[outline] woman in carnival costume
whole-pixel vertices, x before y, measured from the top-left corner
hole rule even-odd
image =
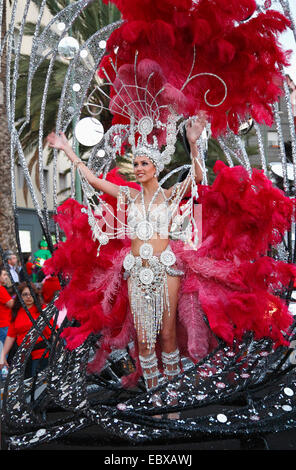
[[[259,122],[271,118],[271,104],[280,93],[281,75],[277,67],[287,62],[274,37],[288,25],[286,19],[277,12],[260,15],[244,24],[243,20],[253,14],[256,8],[255,1],[246,0],[237,5],[233,2],[216,1],[214,14],[211,2],[148,2],[140,7],[135,0],[113,1],[122,11],[124,23],[110,36],[107,54],[100,65],[99,74],[111,88],[109,109],[114,116],[113,125],[105,135],[105,150],[115,159],[126,143],[131,146],[134,171],[137,183],[129,183],[120,177],[115,168],[104,179],[96,177],[75,154],[64,135],[51,134],[47,139],[50,146],[64,151],[79,172],[87,201],[85,207],[70,199],[60,207],[56,219],[67,236],[44,266],[47,274],[62,272],[69,282],[62,291],[56,304],[61,309],[66,307],[68,318],[80,323],[65,329],[63,334],[69,349],[77,348],[92,333],[101,333],[96,356],[89,366],[91,371],[99,371],[112,350],[134,344],[131,353],[135,360],[136,371],[122,379],[124,385],[134,385],[142,374],[148,391],[158,386],[161,370],[168,381],[180,373],[180,356],[188,356],[194,363],[207,355],[216,344],[216,336],[231,344],[235,338],[240,339],[251,330],[256,338],[270,337],[276,346],[286,344],[286,337],[293,319],[280,295],[295,274],[292,266],[267,256],[267,249],[279,242],[290,225],[293,211],[293,202],[273,186],[260,170],[249,170],[241,166],[230,168],[220,161],[215,164],[216,178],[212,186],[203,185],[205,165],[202,154],[201,135],[207,120],[215,137],[229,127],[237,133],[240,116],[251,115]],[[185,180],[165,190],[157,179],[174,152],[178,121],[182,121],[190,146],[192,164]],[[257,48],[268,44],[269,60],[259,57]],[[261,77],[266,70],[263,89],[260,81],[251,87],[257,70]],[[201,99],[203,89],[213,89],[212,101]],[[198,234],[199,222],[196,217],[196,207],[201,207],[202,231]],[[253,70],[247,83],[239,74],[246,73],[246,66]],[[218,30],[223,39],[214,46],[211,40]],[[192,62],[192,44],[199,60]],[[99,207],[93,205],[93,196],[97,196]]]
[[[173,216],[180,201],[177,194],[186,195],[190,179],[168,189],[163,190],[157,179],[162,164],[161,159],[161,153],[147,145],[141,143],[135,154],[133,162],[134,174],[142,189],[130,188],[97,178],[92,173],[75,154],[64,135],[60,136],[50,135],[48,139],[50,146],[63,150],[69,159],[79,168],[81,173],[96,190],[102,191],[118,200],[118,205],[127,204],[127,220],[129,232],[131,239],[131,249],[122,262],[128,279],[129,303],[133,316],[134,325],[137,333],[137,342],[140,362],[147,389],[155,388],[158,384],[158,363],[155,348],[155,344],[159,333],[162,353],[162,363],[164,367],[165,376],[169,379],[180,373],[179,363],[180,359],[176,331],[176,316],[180,283],[180,278],[184,273],[176,266],[177,259],[170,245],[169,234]],[[196,184],[203,180],[202,164],[198,156],[198,152],[196,143],[204,128],[204,118],[188,124],[187,135],[194,160],[194,176]]]

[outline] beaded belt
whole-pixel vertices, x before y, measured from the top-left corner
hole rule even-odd
[[[140,256],[134,256],[131,252],[126,255],[123,262],[123,266],[125,270],[125,277],[130,279],[129,286],[129,290],[131,301],[131,308],[137,330],[142,333],[143,342],[147,343],[151,350],[154,346],[159,332],[161,328],[163,313],[167,309],[170,314],[167,280],[167,274],[174,276],[180,276],[185,273],[172,267],[176,261],[175,255],[169,245],[159,256],[153,255],[153,249],[152,245],[148,243],[144,243],[140,248]]]

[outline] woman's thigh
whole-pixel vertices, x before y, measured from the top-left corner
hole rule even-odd
[[[168,296],[169,298],[169,308],[170,309],[166,308],[163,315],[162,330],[167,328],[169,329],[176,326],[176,317],[177,311],[178,299],[180,284],[180,278],[177,276],[171,276],[167,275]]]

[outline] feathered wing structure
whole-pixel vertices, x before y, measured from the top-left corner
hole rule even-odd
[[[216,177],[212,186],[200,186],[199,195],[203,210],[204,217],[203,226],[203,246],[199,249],[199,254],[206,255],[208,251],[216,259],[228,259],[232,261],[253,260],[266,253],[269,248],[281,242],[282,236],[289,228],[292,217],[293,202],[278,189],[272,183],[264,174],[262,170],[254,168],[251,175],[245,168],[239,165],[234,167],[230,170],[223,162],[217,161],[214,166]]]
[[[68,319],[76,319],[82,326],[73,330],[73,337],[68,331],[68,346],[72,349],[81,344],[91,332],[97,332],[106,327],[113,329],[120,328],[119,318],[113,315],[108,315],[112,302],[116,297],[118,292],[115,279],[113,279],[112,269],[114,266],[116,255],[121,252],[125,252],[130,246],[130,241],[126,239],[114,239],[109,241],[108,245],[102,248],[98,257],[97,254],[97,243],[93,241],[91,228],[88,223],[87,215],[81,212],[82,206],[72,199],[68,199],[63,205],[59,207],[56,219],[66,236],[66,241],[59,243],[58,248],[54,253],[53,259],[45,267],[47,274],[62,273],[69,282],[61,292],[57,304],[59,310],[66,306]],[[117,184],[128,184],[117,173],[116,169],[108,173],[107,180]],[[119,316],[125,316],[127,298],[123,295],[121,305],[117,305]],[[102,198],[116,212],[116,200],[105,194]],[[119,274],[122,264],[118,264]],[[121,294],[125,293],[123,288]],[[134,183],[129,184],[134,187]]]
[[[157,140],[160,147],[166,143],[166,135],[165,126],[168,121],[172,108],[178,113],[182,113],[185,109],[186,98],[184,94],[169,83],[166,79],[161,68],[157,62],[149,59],[144,59],[139,62],[135,56],[134,63],[122,65],[117,72],[113,82],[110,78],[112,85],[111,100],[109,105],[109,109],[113,115],[113,124],[125,124],[129,126],[131,115],[137,124],[144,117],[149,117],[155,125],[153,135],[157,137]]]
[[[254,170],[251,176],[241,167],[230,168],[218,161],[215,167],[217,178],[212,186],[200,186],[199,201],[203,209],[203,239],[199,250],[184,249],[183,242],[170,242],[176,255],[178,267],[185,272],[180,289],[177,326],[180,352],[196,362],[207,354],[215,344],[215,335],[231,344],[235,337],[239,339],[248,331],[253,331],[256,338],[271,337],[275,345],[286,344],[285,335],[293,320],[285,303],[278,295],[289,283],[295,274],[295,267],[271,258],[265,254],[271,245],[279,242],[284,232],[289,229],[294,203],[279,190],[273,187],[268,179],[258,170]],[[123,277],[122,265],[124,257],[130,248],[130,239],[112,240],[103,248],[97,258],[97,242],[93,241],[86,214],[81,212],[82,206],[73,200],[68,200],[59,209],[57,220],[66,235],[66,241],[60,243],[52,258],[45,263],[46,274],[62,273],[69,282],[60,294],[57,305],[60,310],[66,306],[69,319],[74,319],[79,323],[65,329],[63,335],[70,350],[76,348],[92,333],[101,333],[100,346],[96,357],[90,366],[91,370],[100,370],[112,348],[124,348],[136,337],[129,308],[127,284]],[[138,370],[131,376],[123,379],[125,385],[133,385],[140,375],[137,350],[133,350]],[[113,170],[107,179],[120,184],[128,184]],[[109,197],[109,203],[115,207],[116,202]],[[203,319],[206,314],[209,327]]]
[[[240,118],[253,117],[257,122],[270,124],[272,120],[271,105],[280,97],[282,81],[281,67],[287,63],[287,57],[278,44],[277,37],[288,25],[287,19],[276,11],[257,14],[255,0],[214,0],[185,1],[113,0],[125,20],[119,28],[112,33],[108,41],[108,53],[101,62],[98,73],[111,86],[109,107],[113,115],[113,124],[132,125],[131,118],[138,124],[143,116],[150,118],[154,125],[153,134],[161,145],[165,143],[166,127],[171,112],[188,117],[205,109],[210,122],[213,135],[217,136],[229,128],[237,132]],[[207,354],[216,343],[216,336],[231,344],[235,338],[241,339],[246,332],[252,331],[257,339],[267,336],[272,339],[275,345],[286,344],[285,336],[293,320],[285,303],[278,294],[288,285],[295,272],[292,266],[272,259],[267,254],[268,248],[279,243],[291,223],[293,203],[258,170],[253,170],[252,176],[241,166],[230,168],[218,161],[214,169],[217,175],[213,186],[200,185],[198,203],[202,205],[202,244],[197,250],[185,249],[182,242],[171,241],[171,245],[176,255],[178,267],[184,271],[180,288],[177,323],[179,350],[196,362]],[[122,262],[130,247],[130,240],[126,238],[109,240],[108,245],[101,247],[97,257],[98,243],[92,236],[85,209],[75,201],[69,200],[60,207],[56,220],[66,234],[66,242],[61,243],[45,267],[48,274],[62,273],[68,282],[56,302],[59,309],[67,308],[68,319],[76,320],[76,324],[65,329],[63,334],[68,348],[73,349],[81,345],[91,333],[101,333],[97,354],[89,368],[100,371],[112,349],[126,347],[136,336],[129,307],[127,284],[123,277]],[[136,373],[122,379],[125,385],[133,385],[141,373],[136,347],[131,353],[135,359]],[[106,178],[120,185],[133,184],[123,181],[115,169]],[[116,200],[106,195],[101,198],[110,205],[116,214]],[[100,214],[94,215],[100,222]]]
[[[108,53],[101,62],[99,72],[101,77],[114,81],[116,74],[114,67],[120,72],[124,66],[126,80],[131,83],[135,74],[133,64],[137,55],[137,75],[146,77],[157,69],[161,85],[167,89],[165,102],[186,117],[194,115],[203,110],[207,112],[214,137],[224,132],[228,127],[237,133],[240,119],[252,117],[259,123],[272,124],[272,105],[282,93],[282,77],[281,68],[288,63],[288,54],[282,50],[277,39],[278,35],[288,27],[289,21],[279,12],[271,10],[257,15],[255,0],[231,1],[226,0],[174,1],[162,1],[112,0],[122,13],[124,23],[110,35],[107,46]],[[114,122],[126,123],[125,119],[114,109]],[[112,96],[118,95],[118,88],[112,88]],[[161,93],[159,99],[164,99]]]

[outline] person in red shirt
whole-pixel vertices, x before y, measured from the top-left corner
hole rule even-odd
[[[32,261],[32,257],[33,256],[29,255],[26,263],[26,269],[29,276],[31,278],[32,276],[34,264]]]
[[[14,307],[13,307],[11,320],[2,352],[0,358],[0,367],[9,366],[6,359],[7,355],[11,349],[15,342],[20,346],[28,332],[32,327],[32,323],[24,307],[22,307],[21,303],[17,297]],[[37,369],[41,370],[47,366],[48,360],[48,352],[43,358],[46,346],[44,343],[44,338],[40,336],[37,340],[31,355],[32,361],[32,367],[31,374],[32,376],[36,375]],[[40,314],[34,299],[28,286],[27,283],[23,283],[18,286],[19,292],[25,305],[33,319],[36,320]],[[51,331],[49,327],[46,327],[43,332],[44,337],[48,339],[51,335]],[[36,289],[32,285],[30,289],[34,289],[37,297],[39,295]]]
[[[30,281],[32,281],[33,277],[33,271],[34,265],[32,262],[32,255],[29,253],[24,253],[23,255],[23,259],[24,263],[21,267],[19,273],[19,278],[20,282],[24,282],[29,278]]]
[[[14,305],[14,301],[8,291],[5,287],[8,281],[8,275],[3,264],[0,267],[0,342],[3,344],[0,344],[0,349],[2,349],[4,343],[6,338],[11,318],[11,309]]]

